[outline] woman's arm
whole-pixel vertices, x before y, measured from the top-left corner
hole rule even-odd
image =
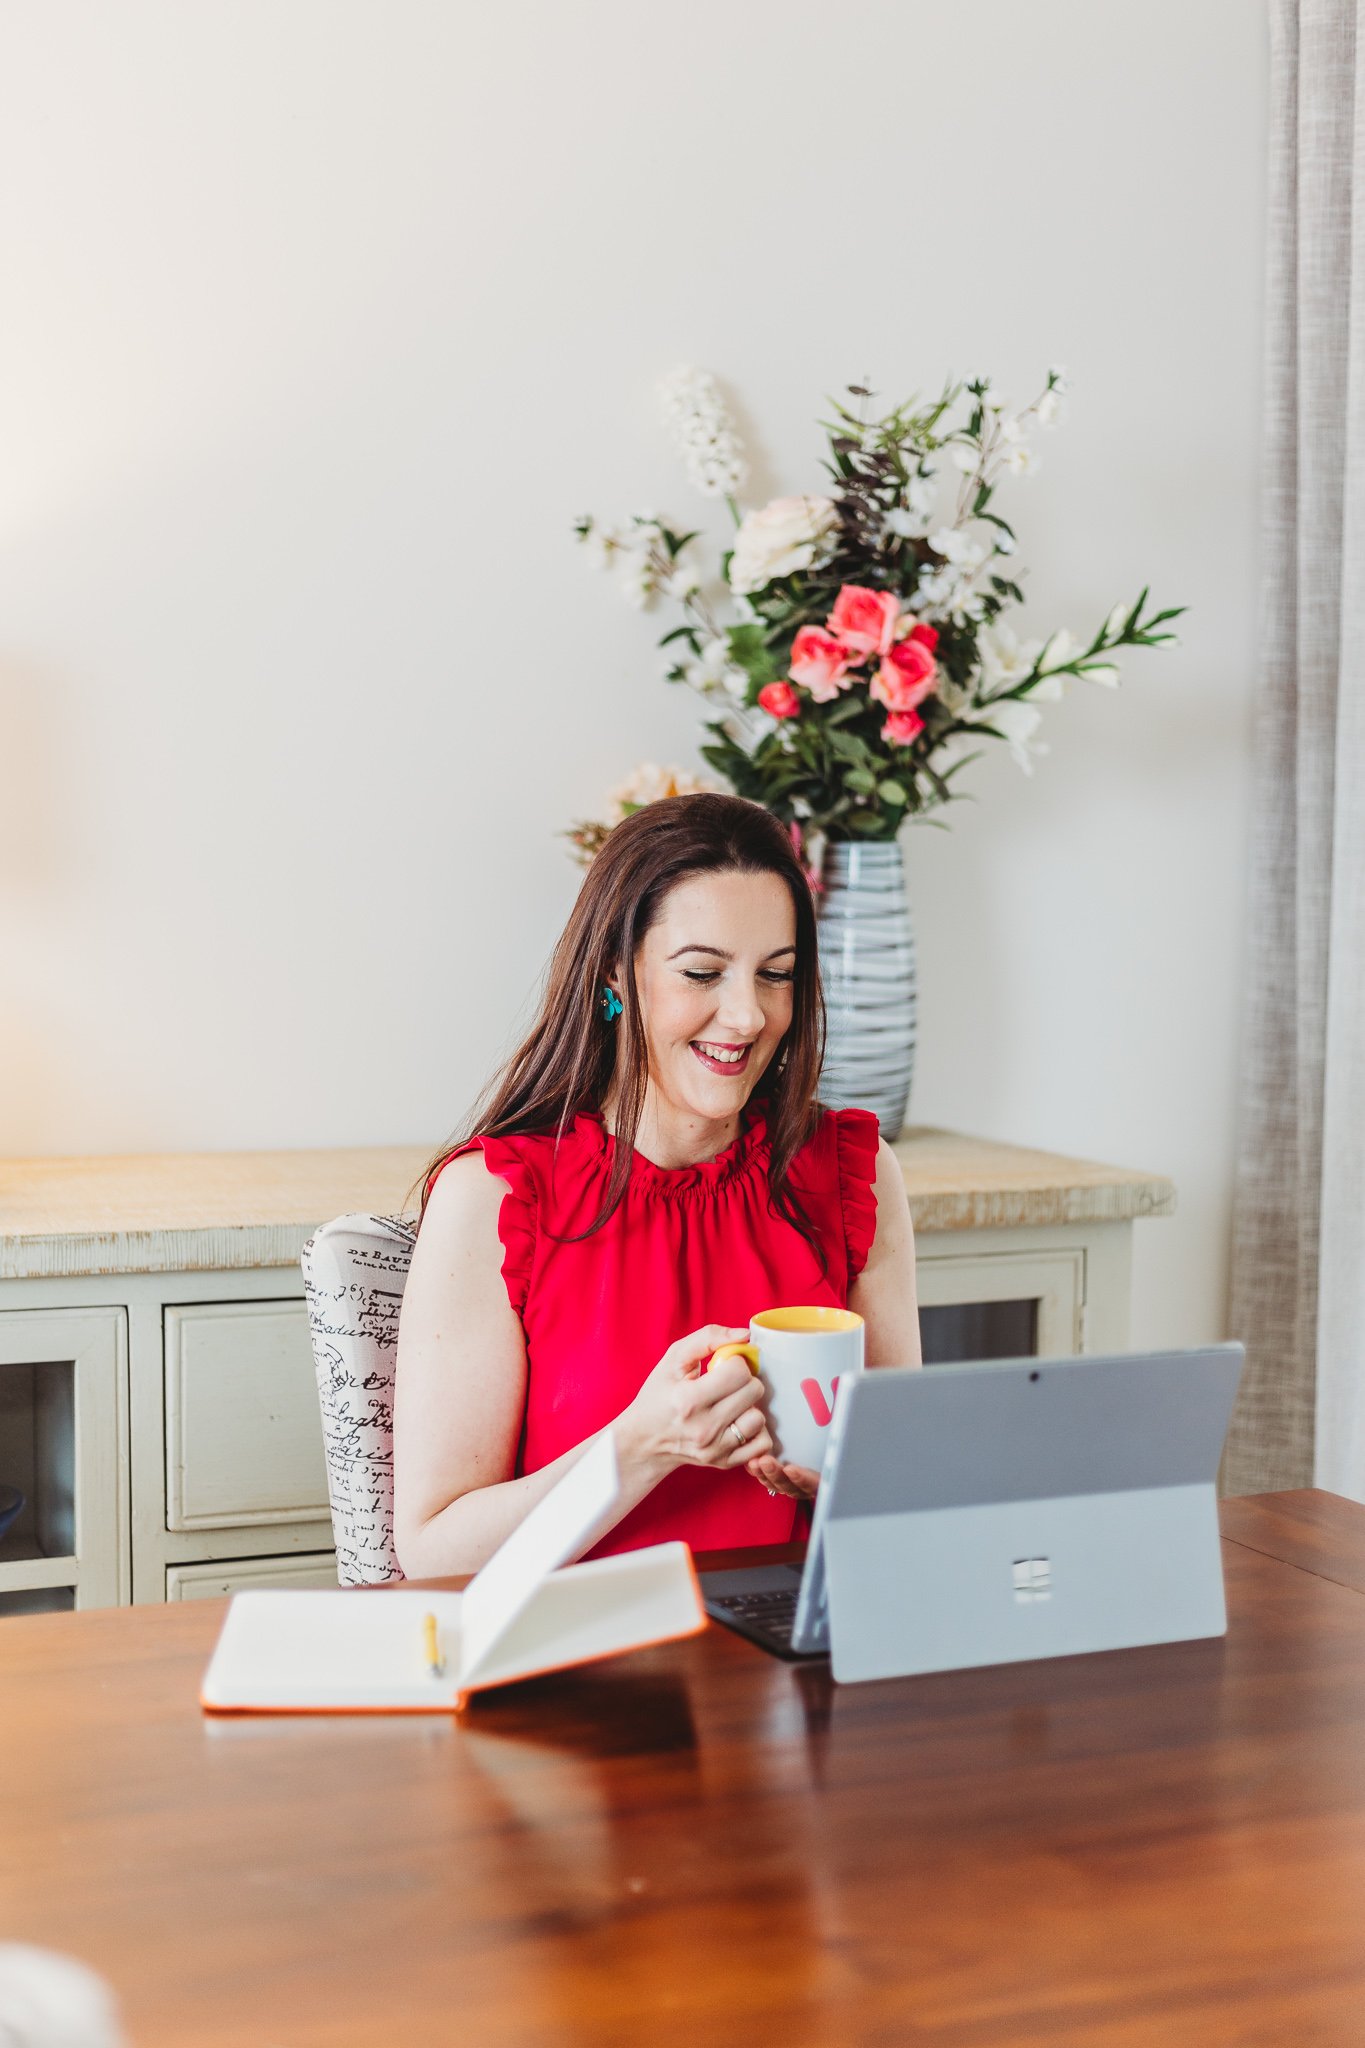
[[[400,1321],[394,1419],[395,1545],[401,1569],[410,1579],[476,1571],[574,1462],[594,1436],[535,1473],[514,1476],[528,1381],[524,1333],[504,1287],[498,1217],[507,1184],[489,1172],[480,1153],[453,1160],[441,1173],[428,1200],[404,1292]],[[689,1462],[726,1468],[762,1454],[772,1446],[762,1414],[751,1416],[762,1390],[743,1360],[730,1359],[703,1376],[701,1364],[721,1343],[747,1337],[748,1331],[708,1325],[669,1347],[633,1402],[611,1426],[616,1442],[621,1489],[613,1514],[586,1542],[587,1549],[677,1465]],[[727,1432],[733,1421],[746,1441],[741,1451]]]
[[[849,1290],[849,1307],[864,1317],[866,1328],[866,1367],[922,1365],[917,1298],[913,1227],[903,1173],[892,1147],[884,1139],[879,1142],[875,1187],[877,1218],[874,1240],[864,1267]]]

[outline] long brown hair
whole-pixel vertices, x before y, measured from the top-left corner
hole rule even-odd
[[[648,1054],[635,978],[636,951],[674,886],[699,873],[775,873],[788,887],[797,920],[792,1021],[752,1097],[762,1103],[770,1136],[770,1192],[774,1208],[825,1256],[788,1182],[790,1164],[819,1121],[818,1082],[824,1050],[825,1016],[819,977],[815,917],[810,888],[789,836],[773,816],[754,802],[720,793],[703,792],[662,799],[629,816],[611,831],[594,859],[550,961],[539,1015],[529,1034],[485,1090],[463,1133],[436,1153],[423,1178],[422,1211],[436,1171],[471,1137],[564,1130],[578,1112],[599,1108],[615,1078],[615,1150],[603,1206],[582,1236],[601,1228],[624,1198],[648,1079]],[[623,1012],[614,1026],[604,1022],[600,994],[619,963]]]

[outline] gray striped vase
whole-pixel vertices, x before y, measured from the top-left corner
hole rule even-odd
[[[857,1106],[876,1112],[882,1135],[892,1141],[902,1128],[914,1066],[917,1010],[916,958],[900,845],[895,842],[830,843],[825,849],[818,917],[819,955],[827,1013],[827,1041],[820,1091],[821,1099],[830,1107]]]

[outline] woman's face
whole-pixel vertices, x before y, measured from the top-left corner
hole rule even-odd
[[[743,1107],[791,1024],[796,953],[796,916],[788,887],[776,874],[725,872],[695,876],[677,885],[662,902],[661,913],[636,952],[635,972],[646,1038],[651,1082],[672,1108],[713,1122],[731,1118]]]

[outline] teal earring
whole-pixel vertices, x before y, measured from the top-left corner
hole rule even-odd
[[[604,984],[601,996],[601,1009],[604,1020],[608,1023],[613,1023],[623,1012],[623,1005],[619,996],[610,986]]]

